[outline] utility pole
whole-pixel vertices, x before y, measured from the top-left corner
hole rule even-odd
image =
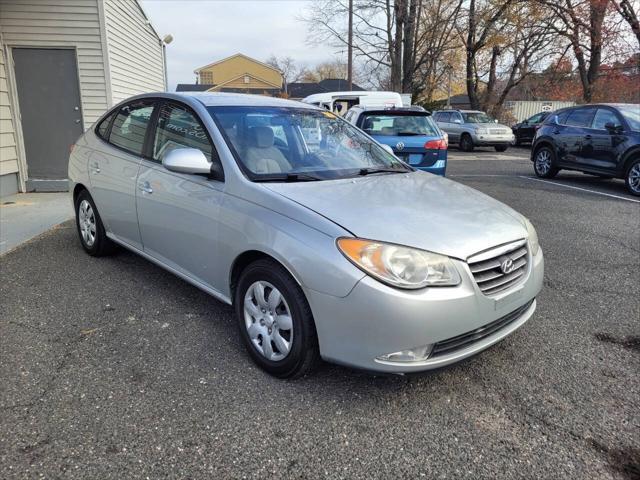
[[[451,94],[452,74],[453,69],[452,65],[447,64],[448,74],[448,93],[446,109],[451,109]]]
[[[352,92],[353,86],[353,50],[352,46],[353,38],[353,0],[349,0],[348,27],[348,55],[347,76],[348,90]]]

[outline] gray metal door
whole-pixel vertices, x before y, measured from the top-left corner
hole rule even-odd
[[[70,146],[76,141],[83,131],[80,95],[75,51],[68,49],[13,48],[16,81],[29,180],[63,180],[67,178],[67,169]],[[30,190],[38,189],[32,182]],[[42,189],[56,189],[49,186]]]

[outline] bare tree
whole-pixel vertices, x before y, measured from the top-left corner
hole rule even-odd
[[[473,109],[481,108],[481,92],[483,85],[478,68],[478,57],[481,52],[485,51],[491,40],[505,29],[507,24],[506,17],[510,7],[514,4],[516,0],[500,0],[496,1],[486,0],[469,0],[466,10],[466,23],[460,33],[463,39],[466,55],[466,86],[470,104]],[[492,71],[495,76],[495,70],[500,52],[499,46],[493,44],[491,51],[489,82],[494,81],[491,77]]]
[[[553,14],[549,23],[550,27],[560,36],[565,38],[568,42],[576,60],[578,73],[583,91],[583,101],[588,102],[592,101],[594,85],[597,81],[602,60],[603,44],[603,34],[607,33],[604,28],[606,15],[610,5],[610,0],[540,0],[540,2],[548,7]]]
[[[264,62],[281,71],[284,82],[284,90],[286,94],[288,84],[299,81],[306,74],[306,67],[296,62],[293,58],[288,56],[284,57],[278,57],[275,55],[272,55]]]
[[[436,69],[443,70],[444,54],[450,47],[455,19],[464,0],[437,0],[433,1],[417,0],[354,0],[353,50],[363,69],[378,83],[392,90],[420,95],[426,91],[432,93],[434,80],[437,76]],[[345,47],[348,43],[345,18],[348,12],[347,0],[324,0],[313,3],[304,19],[309,26],[311,43],[330,43],[338,48]]]
[[[636,4],[635,9],[630,0],[611,0],[614,7],[621,16],[628,24],[631,28],[639,44],[640,44],[640,22],[638,18],[638,11],[639,9],[638,2],[633,2]]]

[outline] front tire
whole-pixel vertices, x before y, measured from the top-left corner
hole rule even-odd
[[[474,150],[474,146],[473,141],[470,135],[465,133],[461,137],[460,142],[460,146],[461,150],[467,152],[471,152]]]
[[[116,246],[106,235],[105,229],[95,204],[91,196],[87,190],[82,190],[78,195],[75,203],[76,225],[81,244],[84,250],[91,256],[103,256],[111,254],[116,250]]]
[[[625,177],[625,183],[629,192],[635,196],[640,196],[640,158],[636,158],[631,164],[627,170]]]
[[[546,146],[543,146],[536,151],[534,158],[534,171],[536,175],[541,178],[554,178],[560,170],[555,165],[555,154],[551,148]]]
[[[235,290],[234,303],[240,334],[247,350],[255,363],[273,376],[280,378],[296,378],[309,373],[318,366],[320,358],[316,330],[310,307],[302,290],[286,269],[272,259],[262,259],[251,264],[242,272]]]
[[[505,152],[508,148],[508,146],[496,146],[494,147],[497,152]]]

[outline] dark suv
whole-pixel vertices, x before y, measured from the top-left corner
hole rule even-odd
[[[624,178],[629,192],[640,197],[640,104],[595,104],[572,107],[559,110],[548,116],[537,132],[533,143],[531,157],[536,175],[542,178],[552,178],[562,169],[575,170],[608,178]]]

